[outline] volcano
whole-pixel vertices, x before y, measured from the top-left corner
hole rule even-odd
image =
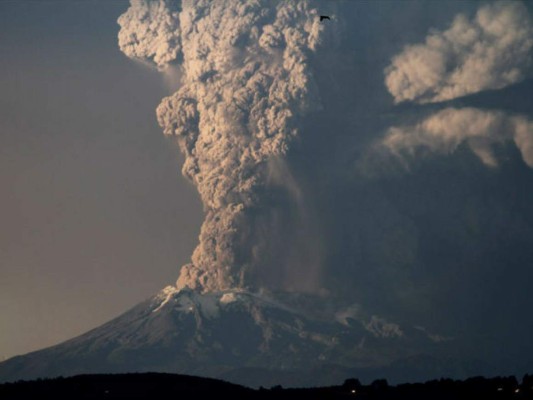
[[[21,356],[14,357],[0,364],[0,381],[7,381],[95,373],[117,373],[154,371],[213,377],[255,387],[281,384],[291,386],[310,386],[334,384],[353,376],[365,379],[387,378],[391,380],[418,380],[440,376],[466,376],[475,370],[480,371],[479,364],[470,368],[463,363],[424,355],[446,347],[445,343],[436,343],[424,332],[417,328],[392,331],[384,326],[380,327],[375,318],[370,321],[350,316],[346,311],[329,313],[322,298],[291,293],[259,294],[236,290],[202,294],[188,289],[177,289],[169,285],[157,294],[107,323],[82,335],[55,346]]]

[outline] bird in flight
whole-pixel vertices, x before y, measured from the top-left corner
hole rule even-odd
[[[327,20],[331,20],[331,18],[329,16],[325,15],[320,15],[320,21]]]

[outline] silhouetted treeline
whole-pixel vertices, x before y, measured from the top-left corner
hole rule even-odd
[[[385,379],[375,381],[369,385],[363,385],[356,379],[349,379],[339,386],[298,389],[287,389],[277,386],[268,389],[262,388],[256,390],[214,379],[180,375],[155,373],[140,373],[136,374],[81,375],[67,378],[43,379],[0,384],[0,400],[21,399],[153,399],[162,396],[183,399],[195,398],[204,399],[214,398],[247,399],[384,399],[394,400],[398,399],[421,400],[481,399],[485,400],[498,399],[533,399],[533,375],[525,375],[520,383],[515,377],[501,377],[491,378],[475,377],[463,381],[447,379],[429,381],[425,383],[405,384],[390,386]]]

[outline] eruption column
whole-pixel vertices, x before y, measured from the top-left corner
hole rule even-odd
[[[169,64],[177,65],[182,75],[179,91],[163,99],[157,110],[157,118],[165,134],[176,138],[185,157],[182,173],[198,188],[206,213],[199,239],[190,264],[183,266],[177,284],[178,288],[189,287],[203,292],[239,288],[254,290],[264,287],[279,287],[286,275],[286,248],[290,241],[281,240],[286,222],[276,206],[272,193],[287,184],[279,172],[292,145],[301,133],[301,120],[309,113],[320,108],[320,102],[310,63],[321,46],[325,26],[319,20],[318,12],[309,1],[196,1],[162,2],[132,1],[130,7],[118,20],[120,25],[119,44],[122,51],[129,57],[153,63],[163,72]]]

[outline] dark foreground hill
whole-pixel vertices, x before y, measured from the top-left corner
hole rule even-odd
[[[280,386],[269,388],[252,389],[218,380],[191,376],[153,373],[142,374],[84,375],[67,378],[60,378],[0,384],[0,400],[29,399],[147,399],[162,398],[189,399],[196,398],[207,399],[212,398],[245,399],[386,399],[394,400],[407,399],[415,400],[500,399],[533,399],[533,376],[525,376],[520,384],[514,377],[500,377],[488,379],[480,377],[459,381],[444,379],[423,383],[389,386],[385,380],[378,380],[369,385],[361,385],[357,379],[346,380],[343,385],[317,388],[295,389],[285,389]]]

